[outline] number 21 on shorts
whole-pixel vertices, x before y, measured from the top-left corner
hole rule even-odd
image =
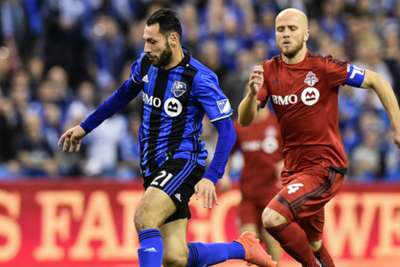
[[[164,170],[163,170],[159,172],[158,176],[155,177],[151,184],[151,185],[156,186],[163,187],[173,176],[173,174],[168,172]]]

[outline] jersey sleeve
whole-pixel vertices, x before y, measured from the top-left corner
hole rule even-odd
[[[240,132],[239,128],[240,126],[238,122],[236,122],[238,121],[234,122],[234,127],[236,134],[236,140],[231,152],[232,155],[235,151],[240,150],[241,143],[240,138]]]
[[[141,86],[144,82],[143,83],[142,70],[142,65],[145,63],[143,62],[145,59],[145,53],[142,53],[139,58],[134,61],[131,66],[131,68],[130,79],[136,84],[140,84]]]
[[[328,84],[329,88],[335,88],[341,85],[344,85],[346,81],[347,75],[347,62],[345,61],[341,61],[337,60],[330,56],[327,56],[325,64],[326,76],[328,80]]]
[[[193,93],[197,100],[202,106],[211,122],[226,118],[231,116],[233,112],[228,98],[224,94],[221,89],[218,82],[217,76],[213,72],[207,73],[202,72],[196,75],[193,89]]]

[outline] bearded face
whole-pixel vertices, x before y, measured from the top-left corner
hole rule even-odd
[[[172,58],[172,50],[168,42],[168,38],[169,34],[161,33],[159,30],[159,25],[157,24],[148,26],[148,25],[145,26],[143,38],[145,42],[144,47],[144,51],[152,64],[158,67],[163,67],[167,65],[171,62]]]
[[[289,58],[291,58],[295,57],[298,53],[304,46],[304,38],[300,38],[300,40],[293,40],[295,39],[290,40],[288,39],[281,42],[278,46],[279,49],[282,54]]]
[[[153,55],[151,58],[148,54],[150,60],[152,64],[158,67],[163,67],[167,65],[171,62],[172,56],[172,52],[171,48],[168,43],[169,42],[166,42],[166,46],[164,50],[162,50],[158,57],[158,55]]]

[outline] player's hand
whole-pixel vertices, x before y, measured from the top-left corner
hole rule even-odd
[[[248,85],[250,92],[253,95],[257,95],[260,89],[263,85],[264,81],[264,71],[262,66],[261,65],[257,65],[255,66],[254,66],[250,74]]]
[[[197,199],[203,198],[203,207],[206,208],[212,208],[214,203],[218,206],[218,203],[216,191],[214,183],[210,180],[206,178],[202,178],[196,185],[194,189],[195,189],[196,200]]]
[[[85,135],[86,134],[84,130],[81,126],[77,125],[67,130],[60,138],[58,142],[59,147],[60,147],[64,150],[62,151],[71,152],[78,152],[80,148],[82,139]]]
[[[394,143],[398,146],[396,147],[400,148],[400,129],[396,130],[393,131],[393,135]]]

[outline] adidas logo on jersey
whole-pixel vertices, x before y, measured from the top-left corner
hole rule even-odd
[[[179,193],[177,193],[174,195],[177,200],[181,202],[182,201],[181,198],[181,194]]]
[[[147,75],[143,76],[142,81],[146,83],[149,83],[148,75],[146,74]]]
[[[157,253],[158,252],[156,248],[152,247],[145,249],[144,252],[152,252]]]

